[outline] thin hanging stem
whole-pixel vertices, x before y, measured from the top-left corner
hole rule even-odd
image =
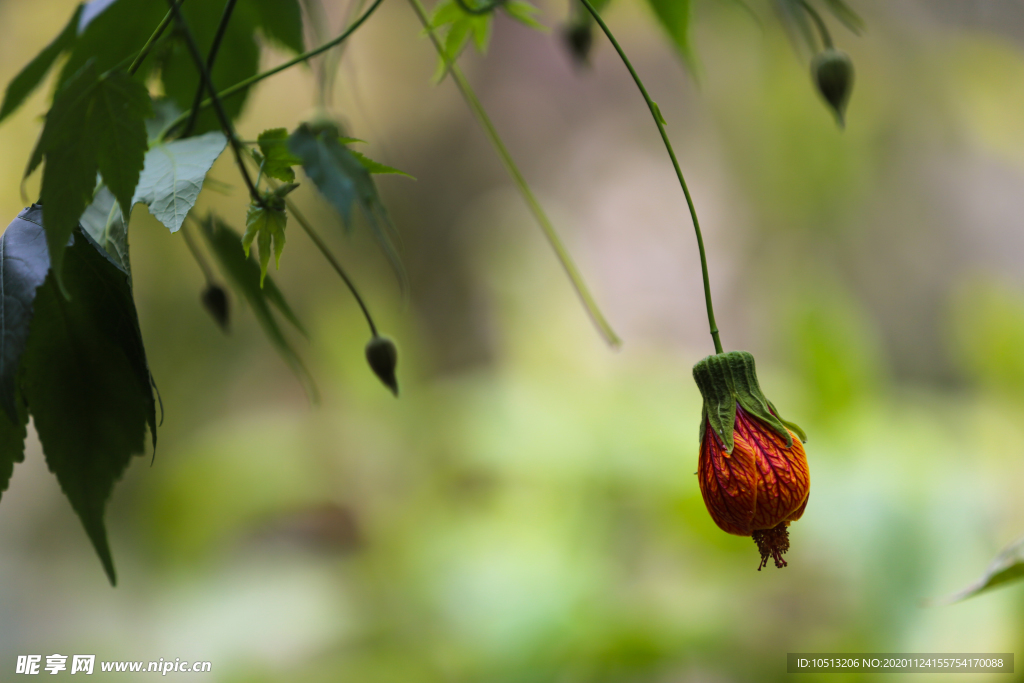
[[[826,49],[833,48],[833,42],[829,31],[822,17],[807,0],[800,0],[800,4],[815,23],[824,46]]]
[[[685,196],[692,219],[699,251],[706,305],[710,331],[717,354],[724,353],[713,311],[710,285],[704,244],[696,211],[684,177],[665,128],[659,108],[649,95],[642,81],[607,25],[588,0],[580,0],[594,18],[614,47],[639,89],[649,108],[672,163]]]
[[[215,279],[213,271],[209,264],[198,248],[192,236],[189,224],[186,223],[182,225],[181,231],[188,248],[199,266],[206,280],[208,286],[215,285]]]
[[[207,99],[200,103],[199,108],[204,109],[211,105],[216,105],[218,99],[221,101],[244,91],[249,87],[267,78],[290,68],[322,53],[341,43],[354,33],[375,11],[382,4],[383,0],[376,0],[373,4],[350,26],[339,36],[316,48],[306,52],[278,66],[245,79]],[[160,136],[161,140],[186,121],[191,114],[191,111],[183,113],[166,127]]]
[[[571,282],[587,313],[607,343],[614,348],[621,346],[621,341],[605,318],[593,297],[567,249],[506,148],[491,120],[459,67],[453,63],[445,64],[461,94],[480,124],[539,225]],[[430,26],[426,11],[420,0],[408,0],[440,56],[447,61],[443,47]]]
[[[206,61],[207,71],[212,74],[215,61],[222,41],[234,10],[237,0],[227,0],[225,7]],[[182,137],[189,135],[195,126],[199,113],[199,106],[203,99],[204,87],[201,82],[197,88],[192,107],[190,116],[187,122]]]
[[[285,202],[290,213],[300,225],[328,261],[339,276],[344,282],[358,304],[370,328],[371,334],[375,337],[379,336],[377,329],[368,308],[352,280],[308,220],[300,212],[294,202],[286,198]]]
[[[237,165],[253,201],[266,209],[263,199],[258,192],[244,164],[242,154],[242,147],[237,137],[230,119],[226,113],[192,33],[174,0],[167,0],[174,14],[178,26],[184,36],[186,43],[201,77],[201,81],[211,96],[222,130],[227,137],[235,156]]]
[[[358,304],[368,324],[373,337],[379,336],[378,331],[371,314],[364,300],[360,294],[353,281],[308,219],[303,215],[295,203],[285,196],[285,204],[290,214],[300,225],[335,271],[343,281]],[[266,181],[274,191],[279,187],[279,183],[272,178],[268,176]]]
[[[150,53],[169,25],[173,18],[174,14],[173,10],[169,10],[155,30],[140,51],[128,69],[128,75],[134,75],[145,59]],[[178,0],[177,4],[180,6],[185,0]]]

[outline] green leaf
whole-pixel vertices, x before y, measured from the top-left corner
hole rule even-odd
[[[128,244],[127,226],[120,208],[113,195],[105,185],[96,192],[94,202],[88,207],[79,219],[79,225],[106,251],[107,255],[130,275],[131,273]]]
[[[292,166],[301,164],[302,160],[290,152],[287,145],[288,134],[285,128],[268,129],[261,133],[257,140],[263,157],[257,161],[262,165],[263,173],[268,176],[289,183],[295,181],[295,174]]]
[[[1000,552],[990,564],[983,576],[975,583],[961,591],[941,601],[942,604],[948,604],[960,601],[980,594],[1001,585],[1024,578],[1024,536]]]
[[[493,12],[482,14],[471,14],[464,11],[452,0],[443,0],[434,7],[429,22],[430,28],[437,32],[444,54],[440,56],[438,66],[434,76],[434,81],[439,81],[446,73],[448,64],[454,63],[468,42],[472,38],[478,51],[484,54],[487,50],[493,23]]]
[[[241,236],[211,214],[202,224],[202,231],[223,273],[236,293],[247,300],[259,323],[274,347],[305,386],[312,400],[316,400],[317,392],[313,381],[297,353],[293,349],[284,335],[270,309],[270,305],[277,307],[280,312],[301,331],[305,333],[292,310],[270,276],[266,276],[261,285],[261,270],[254,259],[246,256],[241,243]]]
[[[144,167],[131,204],[142,203],[147,205],[151,214],[173,233],[179,230],[185,218],[196,202],[208,172],[227,144],[226,136],[218,132],[210,132],[200,136],[178,140],[166,144],[155,146],[146,153]]]
[[[120,478],[133,455],[144,452],[146,424],[156,445],[156,415],[151,380],[127,273],[115,264],[88,235],[78,229],[66,250],[63,283],[70,299],[62,296],[52,273],[37,291],[34,316],[24,355],[25,393],[50,471],[54,472],[72,507],[79,516],[112,584],[117,582],[103,520],[106,503],[115,482]]]
[[[15,76],[7,87],[3,103],[0,107],[0,122],[15,111],[38,86],[60,54],[70,49],[76,41],[78,26],[83,7],[80,3],[71,18],[60,34]]]
[[[92,109],[88,118],[88,125],[81,135],[95,135],[97,150],[97,163],[104,182],[117,199],[124,215],[130,215],[133,196],[143,168],[148,145],[145,120],[153,115],[151,100],[146,87],[126,74],[115,72],[100,79]]]
[[[168,10],[166,3],[155,0],[117,0],[104,8],[94,2],[88,3],[83,11],[82,22],[86,25],[78,27],[79,33],[58,78],[58,88],[62,87],[88,62],[92,61],[98,73],[103,73],[122,64],[126,65],[140,50]],[[146,60],[137,75],[144,79],[158,62],[151,58]],[[99,13],[95,13],[96,8],[102,9]],[[185,2],[185,9],[191,3]]]
[[[535,17],[540,11],[537,7],[523,0],[511,0],[502,5],[502,8],[508,16],[533,29],[544,32],[548,31],[548,27],[538,22]]]
[[[354,204],[359,206],[373,234],[396,274],[404,290],[406,280],[404,268],[396,250],[390,233],[394,230],[369,171],[352,152],[325,131],[316,134],[304,123],[289,137],[289,150],[302,159],[304,171],[331,205],[338,211],[346,227],[351,227]]]
[[[17,397],[17,418],[13,421],[5,411],[0,411],[0,497],[7,488],[13,472],[14,465],[24,461],[24,442],[27,434],[26,427],[28,416],[20,391]]]
[[[257,28],[254,15],[246,11],[235,11],[222,40],[218,57],[210,76],[217,89],[222,90],[258,73],[260,50],[255,38]],[[191,108],[201,80],[187,46],[180,37],[176,37],[161,54],[159,61],[164,92],[184,111]],[[202,54],[207,55],[217,32],[225,2],[205,0],[198,1],[190,0],[182,5],[182,10]],[[211,108],[200,113],[192,133],[198,134],[221,129],[215,113]],[[249,89],[242,93],[224,100],[223,105],[228,116],[233,119],[239,116],[245,104]],[[264,0],[268,2],[282,2],[285,0]]]
[[[354,150],[349,150],[352,155],[372,174],[395,174],[404,176],[414,180],[416,178],[405,172],[375,161]]]
[[[255,202],[251,203],[247,213],[247,229],[242,239],[242,244],[245,256],[248,257],[253,239],[256,238],[259,246],[260,276],[260,286],[262,287],[266,274],[271,252],[271,241],[273,241],[273,249],[275,257],[275,265],[279,269],[280,257],[284,247],[285,239],[285,229],[287,222],[287,214],[283,207],[276,206],[270,200],[269,193],[264,198],[265,207]]]
[[[301,53],[305,50],[301,9],[297,0],[252,0],[248,6],[254,14],[254,24],[259,27],[267,38],[295,53]]]
[[[690,0],[647,0],[659,22],[669,35],[673,43],[686,64],[692,68],[694,61],[694,57],[690,40],[691,6]]]
[[[42,224],[42,206],[34,205],[22,211],[8,227],[0,239],[0,360],[0,405],[9,424],[19,420],[17,379],[33,315],[36,290],[43,284],[50,266],[45,234]],[[0,484],[4,483],[3,468],[4,454],[0,452]],[[2,425],[0,425],[0,449],[5,448]]]
[[[150,99],[144,85],[124,74],[112,73],[98,77],[94,64],[90,61],[58,92],[29,165],[29,173],[45,158],[47,162],[43,173],[41,194],[51,263],[58,282],[62,282],[63,249],[84,210],[92,201],[98,170],[123,207],[130,207],[132,195],[142,170],[147,145],[144,119],[151,114]]]

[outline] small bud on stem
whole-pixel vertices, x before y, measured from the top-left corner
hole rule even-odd
[[[841,128],[845,126],[845,110],[851,94],[854,75],[852,63],[848,55],[844,52],[828,47],[818,54],[812,62],[811,69],[813,79],[819,92],[832,109]]]
[[[367,360],[372,370],[378,377],[392,392],[397,397],[398,395],[398,386],[395,371],[398,357],[396,345],[386,337],[374,336],[367,345],[365,351]]]
[[[221,329],[226,333],[229,331],[229,302],[225,290],[217,284],[210,283],[204,290],[201,296],[201,300],[204,307],[210,314]]]

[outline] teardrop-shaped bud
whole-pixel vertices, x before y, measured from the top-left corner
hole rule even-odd
[[[844,115],[852,90],[854,75],[852,62],[846,53],[829,47],[818,54],[812,62],[811,69],[813,80],[819,92],[832,109],[840,126],[845,127]]]
[[[573,60],[577,66],[589,66],[589,57],[593,42],[592,22],[588,21],[575,21],[563,28],[562,35],[563,42],[573,58]]]
[[[229,332],[229,302],[225,290],[218,285],[210,283],[204,290],[201,296],[201,300],[204,307],[210,314],[225,333]]]
[[[368,343],[365,350],[367,360],[371,368],[381,381],[391,390],[394,395],[398,397],[398,386],[395,371],[398,357],[396,345],[388,337],[374,336]]]

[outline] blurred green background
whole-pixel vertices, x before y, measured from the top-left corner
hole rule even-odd
[[[463,66],[626,344],[613,353],[592,329],[541,235],[451,83],[430,84],[436,58],[406,3],[387,2],[350,44],[338,76],[334,108],[371,156],[417,176],[378,180],[399,231],[413,287],[405,300],[365,232],[346,237],[328,206],[303,186],[296,195],[363,288],[383,330],[399,341],[401,397],[395,401],[364,365],[366,326],[348,293],[295,225],[276,278],[311,332],[294,340],[324,395],[314,407],[236,297],[230,337],[222,334],[198,303],[204,279],[183,242],[137,208],[131,234],[136,297],[150,362],[167,410],[155,459],[137,458],[115,491],[107,515],[121,585],[112,589],[30,431],[27,453],[0,505],[0,656],[6,680],[17,654],[94,653],[99,660],[209,660],[212,680],[228,682],[710,682],[782,680],[788,652],[1012,652],[1024,643],[1024,586],[1014,585],[953,606],[925,606],[977,579],[996,552],[1024,532],[1024,57],[1024,5],[1003,1],[854,0],[870,29],[858,38],[831,22],[838,45],[851,54],[858,74],[845,131],[839,131],[811,87],[807,66],[762,0],[751,0],[762,26],[737,3],[698,1],[695,6],[696,76],[689,75],[641,3],[617,0],[606,15],[664,113],[701,216],[724,345],[756,354],[766,395],[807,432],[813,491],[805,516],[793,526],[788,569],[758,572],[754,543],[719,531],[704,509],[695,476],[700,402],[689,368],[710,351],[696,247],[682,194],[642,101],[608,44],[596,38],[592,69],[575,69],[558,38],[566,2],[541,2],[548,35],[499,18],[489,56],[466,55]],[[61,28],[74,0],[0,0],[0,81],[5,83]],[[313,115],[313,73],[299,68],[259,86],[238,126],[244,138]],[[50,95],[46,87],[0,129],[0,214],[12,219],[24,205],[18,184]],[[227,154],[212,172],[230,190],[204,193],[196,211],[215,210],[238,229],[244,225],[244,190]],[[930,675],[928,680],[1007,680],[1008,675]],[[827,680],[895,680],[884,675],[844,675]],[[339,26],[346,6],[330,7]]]

